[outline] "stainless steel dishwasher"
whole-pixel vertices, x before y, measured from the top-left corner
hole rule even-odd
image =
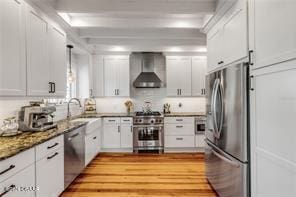
[[[64,137],[64,148],[65,152],[64,157],[64,185],[66,189],[72,182],[83,170],[85,166],[85,135],[86,125],[75,130],[65,134]]]

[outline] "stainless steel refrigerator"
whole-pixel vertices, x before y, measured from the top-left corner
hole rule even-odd
[[[249,102],[248,85],[249,73],[248,64],[243,63],[239,63],[213,73],[207,75],[206,81],[207,91],[207,104],[206,145],[205,151],[206,175],[209,182],[219,195],[221,197],[250,197],[249,168]]]

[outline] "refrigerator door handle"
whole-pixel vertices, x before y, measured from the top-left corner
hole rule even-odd
[[[235,162],[220,154],[213,149],[212,150],[213,154],[222,160],[228,163],[237,168],[241,167],[240,166],[239,164]]]
[[[222,160],[232,165],[233,166],[235,166],[237,168],[241,167],[240,166],[237,162],[233,161],[230,159],[221,154],[214,150],[217,149],[206,139],[204,140],[206,144],[210,147],[211,147],[211,150],[213,154]]]
[[[216,136],[219,140],[223,126],[224,116],[224,98],[223,87],[221,83],[222,82],[219,82],[217,90],[217,95],[219,91],[220,95],[221,101],[221,113],[220,113],[221,115],[219,125],[217,123],[217,136]]]
[[[216,79],[214,83],[212,95],[212,99],[211,108],[213,119],[214,132],[216,133],[218,130],[217,120],[216,113],[216,108],[217,96],[219,81],[219,79]]]

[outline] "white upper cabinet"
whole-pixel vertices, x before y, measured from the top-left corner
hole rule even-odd
[[[251,0],[249,5],[250,13],[250,47],[254,52],[254,68],[258,68],[274,64],[295,58],[296,58],[296,20],[294,20],[296,16],[296,0],[277,0],[271,1],[255,0]]]
[[[174,56],[168,56],[166,59],[167,73],[167,96],[191,96],[191,57],[186,57],[178,56],[180,57]]]
[[[56,96],[66,96],[67,76],[67,72],[66,51],[66,37],[65,33],[58,29],[54,27],[49,27],[49,40],[50,40],[49,44],[50,64],[50,68],[51,72],[50,79],[53,84],[53,94]]]
[[[223,48],[224,54],[223,52],[224,57],[222,59],[224,65],[226,65],[234,62],[243,58],[246,58],[248,55],[248,41],[247,30],[248,32],[247,25],[247,10],[246,6],[247,4],[245,0],[240,0],[227,12],[225,17],[226,19],[223,30]]]
[[[248,37],[247,30],[248,32],[247,23],[247,2],[244,0],[239,0],[234,4],[211,30],[207,34],[208,56],[208,72],[213,71],[225,65],[227,65],[247,57],[248,55]]]
[[[25,3],[21,0],[17,1],[9,0],[1,0],[0,3],[0,68],[0,96],[25,96],[26,92],[26,62],[25,35]]]
[[[27,95],[32,96],[43,96],[48,95],[50,90],[49,86],[50,78],[49,54],[48,45],[48,24],[46,20],[41,17],[38,13],[38,11],[28,5],[27,16]]]
[[[130,92],[129,65],[129,57],[127,56],[107,56],[109,57],[104,57],[103,61],[104,67],[104,95],[108,97],[114,96],[125,97],[129,96]]]
[[[206,92],[205,91],[205,78],[207,66],[207,58],[205,57],[193,57],[192,60],[192,96],[204,96]]]
[[[223,58],[223,28],[219,27],[216,27],[208,33],[207,38],[207,52],[208,64],[207,71],[209,72],[214,70],[221,66],[222,66],[223,62],[222,60]]]

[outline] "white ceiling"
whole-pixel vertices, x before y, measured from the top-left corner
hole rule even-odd
[[[80,37],[86,41],[88,45],[94,48],[98,53],[114,51],[118,52],[131,51],[153,51],[176,52],[206,52],[206,37],[200,30],[214,13],[216,5],[216,0],[51,0],[52,5],[57,12],[70,24]]]

